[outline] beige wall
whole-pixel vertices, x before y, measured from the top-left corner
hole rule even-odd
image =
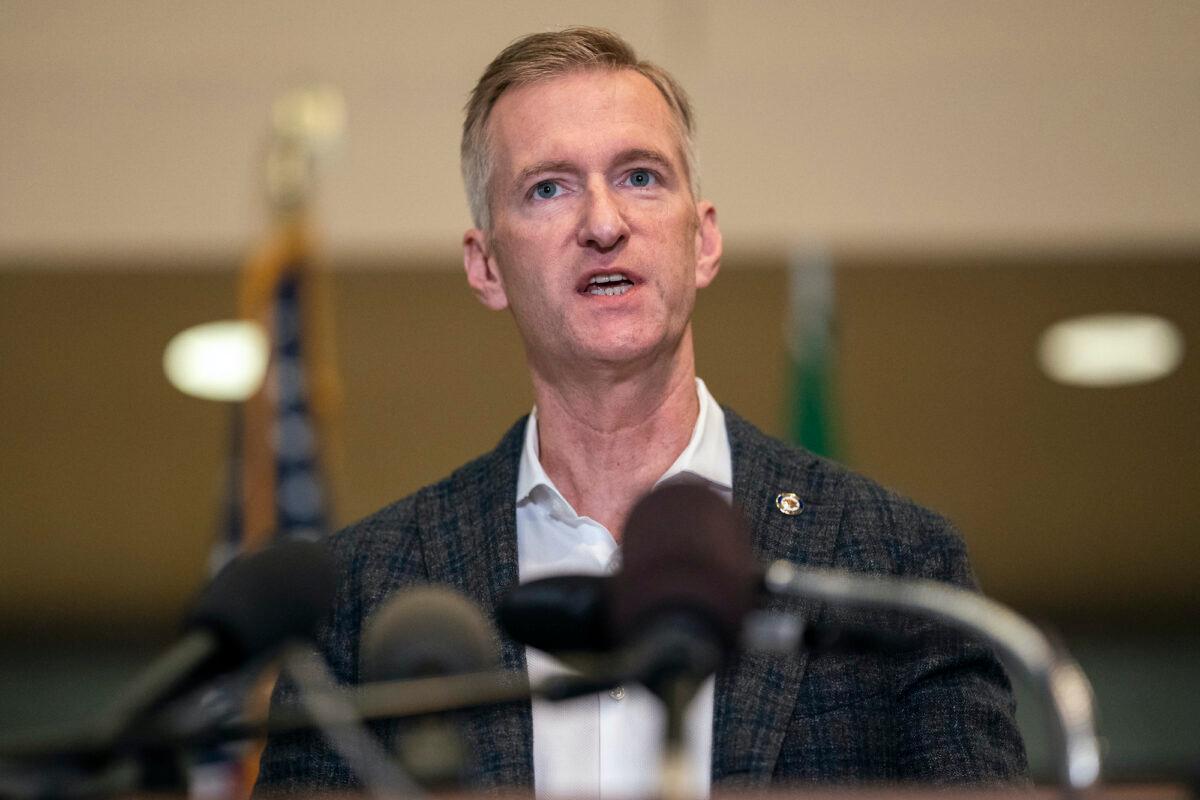
[[[0,16],[0,254],[155,255],[161,269],[188,262],[187,253],[230,255],[255,236],[261,223],[256,170],[272,97],[299,80],[324,79],[344,88],[351,129],[343,158],[329,169],[322,209],[334,252],[376,255],[392,267],[411,263],[414,250],[449,264],[467,217],[458,182],[456,148],[461,105],[477,73],[503,43],[530,30],[581,22],[613,26],[680,75],[698,105],[706,191],[717,200],[729,241],[748,247],[783,247],[800,240],[853,245],[1152,243],[1196,235],[1200,216],[1200,3],[1177,1],[991,2],[856,0],[849,2],[627,0],[620,2],[397,2],[386,0],[240,2],[4,0]]]

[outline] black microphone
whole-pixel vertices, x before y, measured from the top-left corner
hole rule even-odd
[[[714,492],[698,484],[676,484],[653,490],[633,508],[624,531],[622,569],[613,576],[609,622],[615,640],[624,649],[625,673],[643,684],[665,703],[666,717],[661,795],[671,800],[693,794],[686,762],[684,724],[685,709],[704,681],[736,645],[742,621],[753,606],[758,582],[750,537],[740,513]]]
[[[663,699],[685,686],[694,691],[737,644],[742,621],[754,605],[758,572],[751,548],[749,534],[740,514],[718,495],[699,484],[684,483],[662,487],[648,494],[632,510],[624,532],[622,568],[612,577],[609,625],[615,640],[630,652],[631,665],[644,673],[639,679]],[[690,694],[674,700],[690,700]]]
[[[322,544],[291,540],[233,559],[201,592],[185,619],[183,638],[132,682],[105,715],[101,728],[113,742],[132,729],[144,716],[220,675],[274,651],[291,639],[310,639],[332,603],[336,575],[331,556]]]
[[[698,484],[676,484],[650,492],[631,512],[623,541],[623,568],[613,576],[563,575],[530,581],[509,591],[499,605],[498,620],[513,639],[550,653],[607,653],[623,649],[627,678],[657,685],[660,681],[648,673],[666,670],[665,680],[687,672],[702,681],[737,642],[743,618],[753,605],[759,579],[742,517],[716,494]],[[678,671],[664,662],[681,660],[668,654],[674,647],[697,651],[683,655]]]
[[[536,579],[513,588],[503,597],[498,609],[498,619],[504,632],[522,644],[568,659],[575,654],[609,654],[617,647],[609,626],[612,576],[571,574]],[[907,653],[924,645],[921,638],[857,624],[811,622],[800,618],[793,612],[756,610],[746,617],[738,639],[742,649],[785,655],[829,652],[854,655],[873,653]]]
[[[388,681],[463,674],[498,669],[500,665],[498,637],[477,606],[461,594],[445,587],[428,585],[397,593],[369,618],[363,638],[360,659],[364,681]]]
[[[498,608],[498,621],[506,633],[517,641],[549,653],[607,653],[616,646],[610,626],[611,577],[598,575],[562,575],[533,580],[513,588],[502,599]]]
[[[269,718],[248,720],[185,736],[184,741],[232,741],[258,737],[270,732],[279,733],[318,729],[339,750],[379,749],[377,742],[364,743],[360,735],[363,722],[387,722],[528,699],[532,692],[525,674],[501,671],[497,633],[471,601],[446,587],[426,586],[398,591],[367,619],[360,645],[359,669],[362,682],[353,686],[338,686],[316,657],[300,659],[294,653],[288,668],[298,684],[298,696],[273,706]],[[399,785],[394,774],[378,776],[378,786]]]
[[[160,751],[161,730],[153,725],[159,712],[198,687],[273,651],[290,639],[310,637],[331,603],[336,579],[332,559],[322,545],[308,542],[288,542],[235,558],[202,590],[185,622],[185,631],[180,640],[141,672],[96,720],[77,729],[35,741],[16,742],[0,749],[0,758],[6,760],[5,785],[63,794],[73,794],[73,787],[89,787],[123,757],[137,756],[143,763],[121,768],[119,780],[143,787],[148,781],[162,787],[179,781],[179,772],[169,769],[159,773],[147,766],[173,760]],[[36,780],[21,765],[43,772]]]
[[[429,585],[398,592],[368,620],[361,647],[361,672],[364,680],[378,683],[482,674],[494,676],[500,667],[498,636],[477,606],[465,597],[447,587]],[[419,719],[398,725],[394,736],[396,754],[408,774],[426,789],[444,789],[462,785],[469,771],[470,756],[457,720],[453,715]]]

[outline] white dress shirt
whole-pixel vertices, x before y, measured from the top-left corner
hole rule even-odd
[[[660,702],[641,686],[632,685],[562,703],[533,700],[533,744],[535,795],[540,798],[574,798],[603,800],[653,796],[658,793],[665,715]],[[599,522],[577,514],[540,466],[536,407],[527,424],[517,483],[517,524],[520,581],[562,574],[609,574],[619,565],[618,545],[609,531]],[[723,411],[697,377],[698,417],[688,444],[655,485],[677,480],[701,480],[728,500],[732,501],[732,464]],[[713,680],[710,676],[692,702],[686,713],[687,756],[692,782],[701,797],[708,797],[710,787],[713,702]],[[535,648],[526,648],[529,677],[534,682],[569,670],[560,662]]]

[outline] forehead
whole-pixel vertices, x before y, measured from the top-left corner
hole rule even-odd
[[[683,171],[683,143],[681,130],[666,100],[649,79],[633,70],[595,69],[581,71],[509,89],[496,101],[488,121],[488,133],[495,160],[494,169],[501,175],[520,171],[530,164],[545,160],[581,162],[602,161],[605,156],[640,148],[658,150]]]

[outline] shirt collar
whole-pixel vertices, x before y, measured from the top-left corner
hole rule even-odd
[[[732,460],[723,411],[700,378],[695,378],[699,412],[689,442],[673,463],[657,481],[656,486],[685,474],[699,478],[719,489],[732,491]],[[536,405],[529,416],[525,431],[525,439],[519,466],[516,497],[519,504],[531,498],[536,488],[543,487],[539,495],[548,490],[549,495],[565,501],[541,465],[537,424],[537,410]],[[532,497],[535,502],[540,498]]]

